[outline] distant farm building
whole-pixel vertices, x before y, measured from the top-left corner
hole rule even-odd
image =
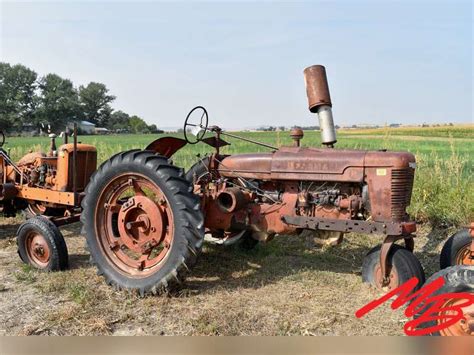
[[[88,121],[81,121],[79,122],[78,123],[78,127],[80,131],[84,134],[94,134],[95,132],[95,124]]]
[[[105,135],[110,133],[110,131],[106,128],[99,127],[95,127],[95,134],[101,135]]]

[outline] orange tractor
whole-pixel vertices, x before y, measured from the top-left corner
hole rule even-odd
[[[48,154],[33,152],[27,154],[17,162],[13,162],[3,147],[5,143],[5,134],[0,130],[0,211],[6,216],[15,216],[18,211],[23,211],[28,219],[20,227],[17,233],[17,239],[19,255],[23,261],[41,269],[52,271],[65,269],[68,265],[68,254],[66,244],[62,235],[57,227],[78,221],[81,210],[80,204],[84,196],[84,190],[89,181],[92,174],[96,169],[97,157],[96,149],[92,146],[78,143],[76,129],[74,129],[73,143],[68,143],[68,134],[63,132],[64,143],[57,149],[54,134],[50,134],[51,142],[51,148]]]

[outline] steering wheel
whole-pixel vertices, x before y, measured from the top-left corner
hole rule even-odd
[[[3,145],[5,144],[5,135],[3,131],[1,129],[0,131],[0,148],[4,146]]]
[[[208,127],[208,115],[207,111],[204,107],[200,106],[196,106],[189,112],[186,118],[184,125],[184,137],[187,143],[191,144],[195,144],[202,140],[207,131]],[[192,123],[191,117],[193,116],[193,112],[195,117],[199,117],[199,123]],[[195,140],[190,140],[188,136],[191,133],[196,137]],[[189,127],[191,132],[187,132]]]

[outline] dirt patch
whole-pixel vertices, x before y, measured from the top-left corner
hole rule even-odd
[[[355,318],[354,311],[381,294],[361,282],[360,271],[363,257],[370,247],[380,243],[380,238],[373,236],[348,235],[339,247],[323,248],[314,246],[311,237],[298,237],[282,236],[249,252],[244,252],[236,248],[206,246],[197,265],[181,290],[175,295],[141,298],[126,292],[119,292],[107,286],[102,278],[96,275],[96,269],[89,264],[89,255],[79,234],[80,228],[78,224],[62,228],[70,254],[70,270],[56,273],[40,273],[22,264],[17,254],[14,236],[20,219],[0,219],[0,335],[97,335],[101,334],[124,335],[359,335],[401,335],[405,319],[402,310],[392,311],[387,304],[360,320]],[[438,256],[443,241],[451,231],[432,232],[426,225],[418,234],[415,251],[422,263],[428,276],[438,269]]]

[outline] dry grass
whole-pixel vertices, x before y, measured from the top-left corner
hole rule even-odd
[[[363,257],[369,247],[380,242],[380,238],[350,235],[340,247],[322,249],[314,245],[311,236],[301,237],[282,236],[249,252],[243,252],[236,248],[206,246],[196,267],[182,289],[174,295],[140,298],[133,294],[116,291],[106,285],[101,277],[97,276],[95,268],[89,265],[82,237],[78,236],[79,225],[63,228],[70,254],[70,270],[56,273],[41,273],[24,266],[18,258],[13,238],[15,222],[11,220],[0,220],[0,238],[4,243],[0,249],[0,334],[17,335],[95,335],[103,334],[126,335],[139,334],[172,335],[353,335],[357,334],[388,335],[402,335],[403,315],[401,311],[392,311],[387,305],[361,320],[355,318],[354,313],[358,308],[378,296],[378,292],[361,283],[360,270]],[[449,235],[448,230],[435,232],[425,227],[417,241],[417,252],[429,275],[437,269],[437,258],[443,239]]]

